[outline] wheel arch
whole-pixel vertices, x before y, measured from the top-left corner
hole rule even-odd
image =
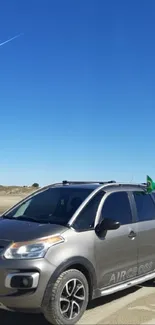
[[[97,289],[97,281],[95,269],[91,262],[85,258],[83,257],[77,256],[64,261],[58,266],[53,274],[52,274],[50,279],[47,285],[47,287],[45,291],[42,303],[42,307],[46,306],[49,298],[49,294],[52,286],[60,275],[62,273],[70,269],[76,269],[82,272],[85,276],[88,282],[89,288],[89,300],[91,300],[93,298],[95,290]]]

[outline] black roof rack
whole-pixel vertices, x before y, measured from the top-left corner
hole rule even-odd
[[[65,185],[73,185],[88,184],[102,184],[100,185],[104,184],[102,185],[106,184],[115,183],[117,182],[112,180],[110,181],[69,181],[66,180],[62,181],[62,184]]]

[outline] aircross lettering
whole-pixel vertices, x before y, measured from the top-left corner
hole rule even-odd
[[[116,283],[125,281],[132,278],[136,277],[138,271],[138,275],[142,275],[147,273],[151,271],[153,268],[153,263],[152,261],[150,262],[145,264],[138,267],[135,266],[135,267],[127,269],[128,270],[123,270],[113,273],[112,274],[110,278],[109,284],[114,284]]]

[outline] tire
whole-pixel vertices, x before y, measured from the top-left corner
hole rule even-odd
[[[57,279],[50,290],[48,297],[48,301],[46,306],[44,308],[43,313],[45,318],[50,324],[57,325],[72,325],[78,322],[84,313],[87,307],[89,298],[89,292],[88,283],[83,273],[75,269],[71,269],[62,273]]]

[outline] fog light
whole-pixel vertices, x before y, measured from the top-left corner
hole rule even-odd
[[[25,287],[29,286],[29,279],[27,278],[23,278],[23,284]]]
[[[6,288],[23,289],[33,289],[37,288],[39,281],[39,273],[37,272],[32,272],[26,273],[26,272],[24,273],[16,273],[8,274],[6,277],[5,282],[5,286]]]
[[[23,289],[25,288],[29,289],[27,288],[32,288],[33,283],[33,279],[32,276],[24,276],[18,275],[20,276],[15,275],[17,276],[13,276],[11,280],[11,284],[10,282],[12,288],[19,288]]]

